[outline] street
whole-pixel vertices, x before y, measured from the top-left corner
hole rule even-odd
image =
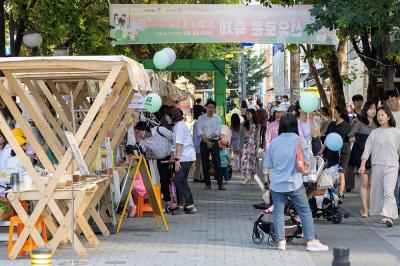
[[[203,184],[195,183],[190,183],[192,188],[198,213],[194,215],[173,216],[166,215],[171,230],[166,233],[155,228],[154,220],[150,214],[138,219],[125,219],[120,233],[106,238],[99,236],[101,243],[97,248],[88,248],[89,258],[85,260],[79,260],[87,265],[275,265],[331,265],[333,257],[332,250],[328,252],[310,253],[305,250],[304,240],[298,239],[288,246],[285,252],[279,251],[265,243],[257,245],[253,243],[251,239],[253,223],[258,217],[258,211],[252,208],[252,204],[262,202],[259,188],[255,185],[242,185],[239,181],[241,177],[237,176],[227,186],[227,191],[217,191],[215,182],[212,191],[203,191]],[[316,222],[316,232],[323,243],[328,244],[330,248],[341,246],[350,247],[350,255],[351,265],[398,265],[400,260],[400,229],[397,223],[393,228],[388,228],[377,223],[378,218],[361,219],[358,214],[360,206],[357,192],[347,193],[347,198],[344,205],[350,216],[339,225],[323,220]],[[30,265],[29,258],[12,261],[6,259],[6,243],[2,242],[0,248],[0,256],[1,265]],[[71,252],[68,247],[57,250],[53,260],[53,265],[66,264],[71,256]]]

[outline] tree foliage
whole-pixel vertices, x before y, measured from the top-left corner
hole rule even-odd
[[[7,13],[6,19],[15,27],[15,37],[10,39],[15,40],[11,45],[14,57],[28,53],[22,44],[22,34],[30,29],[35,29],[43,33],[43,41],[38,54],[45,55],[52,55],[55,47],[61,44],[68,47],[71,55],[103,55],[122,54],[132,57],[137,60],[148,58],[152,58],[155,52],[163,47],[170,46],[176,51],[177,57],[182,59],[189,58],[208,58],[221,57],[228,51],[233,48],[237,48],[239,45],[227,44],[167,44],[129,45],[112,47],[109,37],[110,26],[109,23],[109,3],[116,4],[132,4],[132,0],[116,0],[112,1],[100,0],[62,0],[58,1],[46,0],[6,0],[5,4]],[[139,0],[134,3],[139,4],[234,4],[239,2],[236,0],[187,0],[184,1],[180,0]],[[13,30],[9,32],[13,36]]]
[[[399,38],[400,6],[396,0],[384,0],[380,1],[370,0],[359,1],[355,0],[315,0],[310,13],[315,17],[315,21],[308,26],[308,31],[313,32],[325,27],[331,29],[336,29],[340,36],[348,36],[355,50],[369,71],[368,75],[369,77],[368,98],[377,102],[382,97],[382,91],[378,86],[377,78],[382,76],[383,80],[384,89],[394,89],[393,74],[393,69],[396,57],[400,48]]]
[[[249,49],[244,54],[244,60],[246,60],[246,90],[247,94],[255,93],[255,89],[264,78],[269,76],[268,69],[270,67],[265,65],[266,63],[264,54],[256,54],[253,50]],[[239,82],[241,74],[239,70],[239,62],[240,54],[237,54],[231,58],[227,60],[227,84],[228,88],[235,89],[239,88]]]

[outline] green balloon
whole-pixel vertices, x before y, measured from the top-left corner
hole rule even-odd
[[[144,106],[145,109],[150,112],[153,113],[157,112],[160,108],[162,104],[162,102],[161,98],[158,94],[152,93],[150,93],[145,97]]]
[[[318,108],[319,104],[319,100],[317,96],[312,93],[308,92],[301,96],[301,97],[299,101],[300,107],[304,112],[309,113],[313,112]]]
[[[169,66],[170,62],[170,58],[168,54],[164,51],[159,51],[157,52],[156,52],[153,58],[153,62],[156,67],[156,68],[161,70],[166,68]]]

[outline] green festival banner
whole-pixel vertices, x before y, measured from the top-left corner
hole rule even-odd
[[[139,4],[111,4],[109,9],[110,15],[111,35],[113,45],[167,43],[242,43],[246,42],[255,43],[274,43],[334,45],[336,40],[336,33],[327,29],[323,29],[312,35],[308,35],[305,31],[306,24],[312,23],[313,19],[309,11],[312,5],[297,5],[289,7],[284,7],[275,5],[271,8],[259,5],[228,5],[220,4],[216,5],[202,4],[159,4],[155,5]]]

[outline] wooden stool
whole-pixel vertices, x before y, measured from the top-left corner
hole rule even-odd
[[[145,205],[144,200],[149,198],[147,196],[143,197],[139,195],[138,197],[134,197],[134,203],[136,206],[136,213],[135,217],[140,217],[142,216],[144,212],[152,212],[153,210],[150,203],[146,203]],[[161,206],[161,190],[160,185],[154,185],[154,189],[156,196],[157,199],[157,203]]]
[[[19,216],[14,216],[10,218],[9,236],[8,239],[8,253],[7,251],[8,257],[14,245],[13,239],[14,227],[16,224],[17,226],[18,237],[20,235],[24,227],[24,225],[22,221]],[[31,237],[29,237],[25,243],[19,254],[19,256],[25,256],[26,252],[30,252],[38,246],[36,244]],[[42,216],[40,216],[36,224],[35,223],[36,228],[37,228],[41,227],[42,235],[43,240],[47,243],[48,242],[47,238],[47,234],[45,222],[45,218]]]

